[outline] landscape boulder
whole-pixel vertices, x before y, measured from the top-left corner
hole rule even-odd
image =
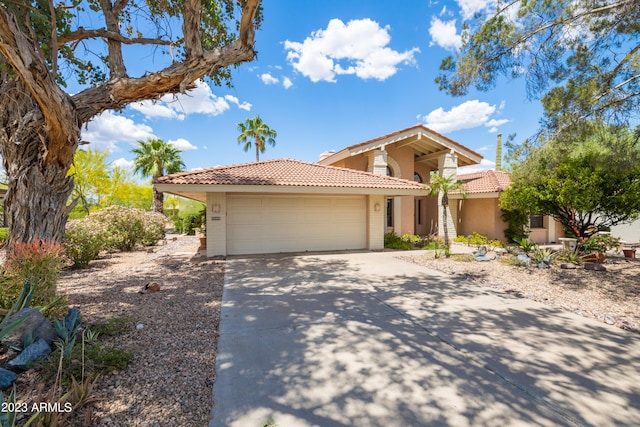
[[[584,263],[586,264],[584,266],[585,270],[596,271],[607,271],[606,267],[600,263]]]
[[[40,311],[34,308],[25,308],[12,315],[8,320],[8,325],[19,319],[24,318],[25,320],[10,333],[5,336],[2,341],[10,345],[24,347],[26,338],[34,342],[42,338],[47,344],[51,344],[58,336],[56,331],[51,322],[40,313]]]
[[[0,368],[0,389],[2,390],[6,390],[11,387],[17,378],[17,376],[14,372],[4,369]]]
[[[51,353],[51,349],[48,343],[42,338],[40,338],[32,344],[23,349],[23,351],[17,356],[8,362],[7,367],[13,370],[19,370],[23,371],[29,369],[31,363],[45,357]]]

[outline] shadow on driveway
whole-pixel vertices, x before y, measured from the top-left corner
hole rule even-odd
[[[640,418],[640,346],[637,335],[523,299],[476,286],[394,258],[393,253],[352,253],[297,256],[264,256],[227,261],[217,359],[212,426],[260,426],[271,420],[281,426],[553,425],[634,425]]]

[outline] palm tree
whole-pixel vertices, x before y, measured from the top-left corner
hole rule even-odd
[[[270,144],[271,146],[275,146],[277,134],[275,130],[270,129],[268,125],[262,121],[261,117],[257,116],[256,117],[247,119],[244,123],[238,123],[238,130],[240,134],[238,137],[238,143],[240,144],[245,143],[243,148],[245,152],[251,148],[252,142],[255,147],[256,153],[256,162],[259,161],[259,153],[262,152],[263,154],[266,148],[265,142]]]
[[[131,151],[137,155],[134,161],[134,172],[139,172],[145,177],[150,177],[154,178],[168,174],[179,172],[184,170],[185,166],[180,155],[182,151],[176,148],[172,145],[158,138],[150,138],[145,141],[137,141],[139,146]],[[163,208],[164,196],[162,192],[157,191],[154,185],[153,190],[154,209],[156,212],[163,213]]]
[[[461,190],[462,197],[466,196],[463,186],[464,185],[461,181],[456,181],[455,177],[450,177],[442,176],[436,173],[433,173],[430,178],[429,184],[430,194],[433,195],[442,194],[441,203],[443,210],[442,224],[444,233],[444,244],[448,249],[450,245],[448,231],[447,220],[448,216],[447,211],[449,204],[449,200],[448,193],[455,190]],[[448,258],[449,252],[447,249],[446,255]]]

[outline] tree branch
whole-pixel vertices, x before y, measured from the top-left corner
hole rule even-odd
[[[55,79],[57,76],[57,56],[58,52],[57,29],[56,11],[52,0],[48,0],[48,4],[51,17],[51,49],[52,77]]]
[[[200,34],[201,29],[200,28],[202,17],[202,4],[200,0],[185,0],[183,10],[183,31],[185,43],[186,59],[202,56],[203,50]]]
[[[46,161],[64,163],[63,159],[70,156],[75,151],[80,134],[75,109],[70,97],[60,89],[49,72],[43,57],[38,54],[34,42],[25,35],[16,21],[14,15],[10,14],[6,8],[0,8],[0,53],[15,72],[35,101],[38,105],[42,113],[50,143],[45,148],[47,152]]]
[[[122,53],[122,47],[121,43],[112,39],[107,39],[107,44],[109,53],[108,57],[110,73],[110,79],[118,79],[126,76],[126,70]],[[119,24],[117,12],[113,7],[110,0],[100,0],[101,7],[103,12],[107,30],[112,33],[116,34],[120,34]]]
[[[118,32],[113,32],[109,31],[104,28],[89,30],[79,27],[76,31],[59,36],[58,41],[63,44],[76,41],[87,39],[102,38],[115,41],[127,45],[140,44],[144,45],[147,44],[151,44],[168,46],[176,42],[174,42],[157,38],[156,39],[150,38],[129,38],[124,36]]]

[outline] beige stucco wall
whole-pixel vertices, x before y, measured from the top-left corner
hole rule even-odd
[[[385,206],[386,208],[384,195],[369,195],[367,198],[367,249],[372,250],[382,250],[384,247],[384,236]]]
[[[491,239],[505,240],[504,231],[507,225],[502,219],[500,210],[497,198],[469,198],[458,200],[450,204],[457,207],[457,217],[458,235],[462,235],[466,236],[476,232],[485,235]]]
[[[207,192],[206,215],[207,230],[206,253],[208,257],[219,256],[227,256],[226,246],[226,193],[215,193]]]

